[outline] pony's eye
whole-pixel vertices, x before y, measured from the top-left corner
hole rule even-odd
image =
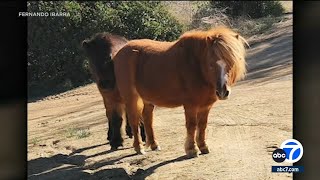
[[[110,55],[106,56],[107,60],[107,61],[111,61],[112,60],[112,56],[108,56]]]

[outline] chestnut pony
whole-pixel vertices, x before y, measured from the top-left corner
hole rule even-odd
[[[204,154],[209,153],[208,147],[205,141],[208,116],[209,111],[216,101],[227,99],[231,92],[231,86],[245,77],[246,73],[245,50],[245,44],[249,45],[244,38],[234,31],[226,27],[218,27],[207,31],[190,31],[185,33],[177,40],[173,42],[162,42],[148,39],[132,40],[123,46],[113,58],[116,83],[121,97],[125,103],[130,125],[132,129],[134,140],[133,144],[135,151],[139,154],[145,154],[144,148],[141,144],[141,138],[139,134],[139,116],[143,115],[144,125],[146,133],[146,147],[151,146],[152,150],[160,149],[153,130],[153,114],[154,106],[166,107],[171,108],[180,106],[184,107],[186,123],[187,135],[185,143],[185,151],[188,157],[194,157],[198,156],[198,149]]]
[[[82,43],[82,47],[84,48],[86,54],[89,59],[89,65],[90,71],[97,85],[98,89],[100,93],[103,98],[104,105],[106,110],[106,115],[108,119],[108,123],[109,127],[108,132],[108,139],[110,143],[112,149],[117,149],[118,147],[123,145],[123,139],[122,135],[124,134],[123,129],[126,124],[126,132],[129,137],[132,137],[132,133],[129,124],[122,120],[127,119],[125,111],[125,106],[122,101],[116,88],[115,89],[116,84],[115,80],[113,63],[112,59],[120,48],[122,48],[128,41],[126,38],[108,33],[104,32],[95,34],[91,39],[84,40]],[[141,134],[144,141],[145,137],[143,125],[141,125]]]

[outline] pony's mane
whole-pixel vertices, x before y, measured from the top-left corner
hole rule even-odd
[[[112,34],[107,32],[101,32],[94,34],[90,39],[86,39],[86,40],[82,42],[92,43],[90,44],[95,44],[95,47],[101,52],[108,52],[113,54],[113,55],[127,43],[128,41],[127,39],[121,36]]]
[[[206,41],[208,37],[213,41],[213,50],[215,55],[217,56],[218,60],[224,60],[231,70],[230,78],[233,83],[244,78],[246,74],[246,67],[245,56],[246,54],[245,49],[245,45],[249,46],[247,42],[244,38],[234,31],[226,27],[220,26],[222,27],[217,27],[206,31],[196,30],[189,31],[180,36],[179,40],[189,39],[193,39],[197,40]]]
[[[113,64],[112,60],[115,55],[128,41],[127,39],[121,36],[112,34],[107,32],[101,32],[95,34],[91,37],[87,39],[82,42],[82,46],[84,49],[88,57],[89,63],[89,68],[95,80],[101,79],[112,78],[111,76],[109,77],[105,77],[105,74],[108,73],[113,72]]]
[[[112,46],[111,48],[113,56],[129,41],[127,39],[121,36],[112,34],[109,34],[109,38],[111,42]]]

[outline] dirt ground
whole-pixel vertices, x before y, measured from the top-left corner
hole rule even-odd
[[[166,108],[156,107],[154,118],[155,133],[162,150],[157,152],[148,150],[146,155],[136,155],[132,146],[133,139],[125,138],[124,147],[116,151],[111,151],[107,139],[107,121],[102,99],[95,85],[92,84],[34,102],[28,104],[28,179],[166,179],[274,179],[292,179],[292,174],[284,173],[271,173],[271,165],[292,165],[283,163],[279,164],[273,161],[271,154],[274,149],[287,139],[292,138],[292,48],[292,17],[286,21],[277,24],[270,33],[249,38],[251,47],[248,51],[248,75],[246,79],[238,83],[232,90],[231,96],[228,100],[217,102],[210,112],[207,133],[207,140],[211,153],[191,159],[185,159],[184,142],[186,135],[184,112],[182,108]]]

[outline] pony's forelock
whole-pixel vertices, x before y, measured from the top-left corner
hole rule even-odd
[[[247,43],[243,37],[235,33],[229,29],[223,28],[219,29],[210,31],[210,35],[220,35],[220,39],[217,42],[216,48],[213,48],[213,50],[218,57],[220,59],[224,60],[230,66],[231,72],[231,78],[233,82],[243,79],[246,75],[246,66],[245,57],[246,53],[245,48],[245,43]]]
[[[180,36],[180,40],[192,38],[194,39],[205,40],[210,37],[213,42],[213,45],[211,49],[217,57],[218,60],[224,60],[231,70],[231,75],[232,83],[242,79],[246,76],[246,66],[245,55],[246,57],[245,45],[249,46],[249,45],[245,38],[229,28],[221,26],[205,31],[201,31],[197,30],[189,31]]]

